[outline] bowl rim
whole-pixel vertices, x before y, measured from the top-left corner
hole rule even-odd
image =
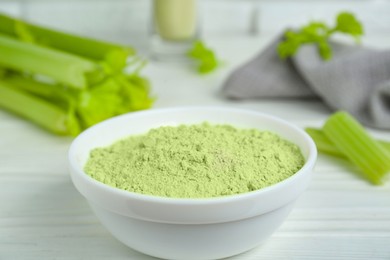
[[[72,142],[68,151],[68,162],[73,171],[71,171],[71,175],[76,174],[84,181],[93,185],[105,192],[113,193],[117,195],[140,201],[159,203],[166,204],[185,205],[189,204],[194,205],[208,205],[233,202],[253,197],[257,195],[279,189],[292,183],[304,173],[311,170],[314,166],[317,156],[317,149],[315,144],[311,137],[303,130],[288,121],[272,115],[254,110],[248,109],[236,108],[220,106],[182,106],[180,107],[160,108],[138,111],[120,115],[103,121],[87,129],[77,136]],[[80,141],[91,132],[112,123],[114,121],[121,120],[128,117],[137,117],[152,114],[156,114],[190,110],[211,110],[219,110],[222,112],[238,112],[260,116],[275,121],[293,129],[300,134],[308,145],[308,155],[303,166],[293,175],[279,182],[257,190],[242,193],[216,197],[194,198],[168,197],[145,194],[133,192],[110,186],[99,181],[86,174],[79,164],[76,160],[76,150]]]

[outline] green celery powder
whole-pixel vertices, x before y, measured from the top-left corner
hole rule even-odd
[[[241,129],[228,125],[212,125],[207,123],[192,125],[166,126],[153,129],[143,135],[130,136],[107,147],[97,148],[91,151],[90,156],[85,166],[85,172],[93,178],[108,185],[121,189],[138,193],[159,196],[179,198],[206,198],[223,196],[248,192],[260,189],[279,182],[295,174],[306,163],[299,148],[294,144],[281,138],[275,133],[253,129]]]

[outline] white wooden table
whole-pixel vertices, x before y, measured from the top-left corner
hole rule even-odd
[[[96,218],[83,197],[79,194],[71,183],[67,168],[67,151],[72,139],[52,135],[4,111],[0,111],[0,259],[132,259],[141,260],[154,259],[128,248],[112,237]],[[390,259],[390,180],[384,186],[376,187],[357,177],[355,168],[342,161],[328,156],[320,155],[318,160],[310,187],[298,201],[294,210],[277,232],[263,245],[231,259],[239,260],[260,259]],[[154,108],[190,105],[219,105],[246,108],[272,114],[288,120],[300,126],[320,126],[330,112],[319,100],[298,100],[278,99],[270,100],[230,101],[223,98],[219,93],[221,84],[232,69],[259,51],[270,38],[264,35],[259,38],[227,39],[221,38],[210,40],[210,44],[217,48],[226,65],[217,72],[207,76],[198,76],[187,66],[157,62],[150,62],[145,72],[153,82],[153,90],[158,98]],[[373,135],[390,140],[390,131],[372,131]],[[383,39],[389,43],[389,38],[372,39],[372,41],[383,45]]]

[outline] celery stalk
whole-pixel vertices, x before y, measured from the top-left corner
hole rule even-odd
[[[59,85],[50,84],[37,81],[30,77],[26,77],[22,75],[15,73],[11,75],[3,78],[2,81],[12,87],[18,90],[26,92],[48,100],[48,101],[66,109],[70,106],[74,106],[75,92],[63,86]]]
[[[51,103],[15,89],[10,85],[0,80],[0,106],[10,111],[34,122],[38,125],[60,135],[76,135],[80,132],[80,128],[72,110],[70,109],[66,111]]]
[[[42,47],[28,43],[21,42],[10,37],[0,35],[0,47],[1,51],[0,60],[0,65],[9,68],[20,71],[41,74],[52,78],[60,83],[66,84],[75,88],[86,88],[89,83],[93,84],[101,80],[104,76],[104,75],[97,64],[88,60],[74,55],[51,49]]]
[[[35,25],[1,14],[0,15],[0,33],[3,33],[13,37],[21,38],[22,40],[28,38],[28,41],[36,41],[35,43],[40,44],[71,53],[90,59],[99,60],[99,61],[103,60],[115,70],[120,70],[124,68],[128,57],[135,54],[135,50],[129,47],[89,38],[66,33],[50,29]]]
[[[321,130],[313,128],[306,128],[305,131],[311,136],[314,141],[316,145],[318,150],[324,153],[326,153],[335,156],[345,158],[345,155],[339,151],[339,149],[325,136]]]
[[[389,154],[390,154],[390,142],[385,141],[381,140],[378,140],[378,141],[383,148],[386,149]]]
[[[149,97],[150,90],[148,81],[140,75],[141,66],[133,67],[141,62],[145,64],[135,56],[132,68],[128,67],[127,59],[136,53],[131,48],[56,31],[27,23],[23,21],[0,14],[0,106],[24,117],[47,129],[59,134],[70,135],[76,135],[83,129],[110,117],[131,111],[148,108],[152,105],[153,99]]]
[[[330,117],[323,126],[323,131],[326,136],[337,148],[341,152],[353,163],[359,167],[365,175],[368,180],[369,180],[374,184],[382,184],[382,178],[390,169],[390,153],[369,135],[363,127],[351,116],[345,112],[337,112]]]
[[[137,74],[128,75],[128,79],[125,75],[113,75],[100,83],[83,90],[70,89],[63,86],[40,82],[22,74],[13,72],[3,77],[2,81],[16,89],[36,96],[65,109],[73,108],[79,122],[80,126],[84,129],[110,117],[132,111],[149,108],[152,104],[153,99],[148,96],[149,90],[148,81]]]
[[[316,144],[318,151],[331,155],[342,158],[345,158],[345,155],[341,152],[338,149],[325,135],[321,129],[311,128],[313,127],[309,127],[304,130],[309,134]],[[389,142],[382,140],[377,140],[379,139],[375,140],[389,153],[390,153],[390,142]]]

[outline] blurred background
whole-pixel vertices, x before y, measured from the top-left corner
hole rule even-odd
[[[380,43],[376,42],[376,35],[390,34],[390,0],[251,0],[199,0],[201,34],[202,38],[223,37],[256,37],[267,36],[266,39],[280,33],[284,28],[298,26],[304,24],[308,21],[315,20],[325,21],[332,24],[337,13],[344,10],[353,12],[364,25],[366,34],[362,41],[375,41],[377,46],[389,47],[390,40]],[[72,32],[131,45],[137,48],[140,52],[147,51],[147,45],[150,28],[151,0],[70,0],[66,1],[54,0],[0,0],[0,11],[26,19],[33,22]]]

